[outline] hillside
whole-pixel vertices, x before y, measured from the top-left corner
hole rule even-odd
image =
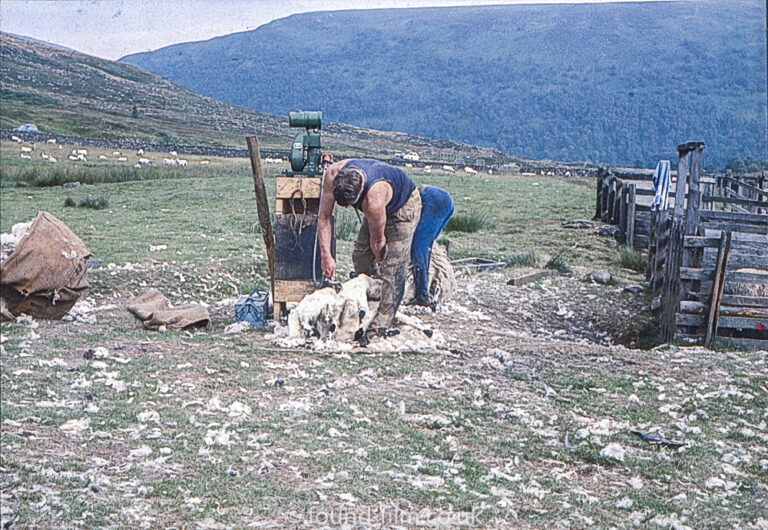
[[[0,33],[0,128],[6,129],[30,122],[37,124],[41,131],[48,133],[112,139],[134,138],[156,143],[219,146],[245,148],[245,135],[258,134],[262,147],[288,149],[296,129],[288,128],[287,117],[267,114],[202,96],[185,87],[133,65],[105,60],[35,41]],[[435,140],[400,133],[384,132],[327,122],[323,126],[324,145],[332,152],[354,154],[389,155],[395,152],[416,149],[424,155],[440,160],[475,159],[500,160],[506,158],[501,153],[456,142]]]
[[[706,141],[705,163],[723,166],[730,154],[768,159],[766,143],[766,73],[765,4],[756,0],[706,0],[690,2],[530,5],[319,12],[291,16],[250,31],[124,57],[124,61],[147,68],[206,95],[259,110],[282,114],[295,107],[321,108],[330,119],[378,129],[399,130],[436,138],[454,138],[474,144],[496,147],[517,156],[616,164],[654,164],[660,158],[676,159],[676,144],[697,138]]]

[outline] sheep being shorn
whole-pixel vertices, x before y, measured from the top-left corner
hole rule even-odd
[[[367,302],[380,297],[381,280],[376,280],[362,274],[341,285],[339,291],[331,287],[320,289],[308,295],[295,307],[291,311],[288,318],[288,331],[291,338],[315,339],[326,340],[331,339],[346,342],[364,337],[365,331],[373,316],[374,310]]]

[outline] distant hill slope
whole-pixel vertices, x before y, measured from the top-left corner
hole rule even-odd
[[[690,140],[706,141],[705,163],[723,164],[730,154],[768,159],[766,144],[766,75],[765,4],[760,0],[702,0],[679,2],[530,5],[342,11],[302,14],[280,19],[252,31],[127,56],[122,60],[147,68],[204,94],[249,107],[281,114],[295,107],[320,108],[331,119],[379,129],[398,130],[438,138],[455,138],[479,145],[493,146],[519,156],[618,164],[654,163],[660,158],[676,159],[676,144]]]
[[[275,116],[202,96],[185,87],[136,66],[98,58],[33,40],[0,33],[0,128],[11,128],[23,123],[36,123],[42,132],[98,138],[119,139],[133,138],[163,144],[225,146],[244,148],[246,135],[259,134],[261,147],[289,149],[293,136],[299,131],[288,127],[287,116]],[[375,131],[326,121],[323,125],[323,143],[331,152],[385,156],[400,151],[416,149],[424,155],[440,160],[453,161],[457,159],[499,161],[507,158],[501,153],[456,142],[435,140],[399,133]]]

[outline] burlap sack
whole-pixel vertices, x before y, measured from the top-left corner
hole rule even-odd
[[[86,291],[88,286],[87,278],[88,260],[90,253],[80,238],[76,235],[62,222],[48,212],[41,211],[33,221],[27,233],[20,241],[16,249],[0,266],[0,298],[11,315],[16,316],[25,313],[36,318],[58,319],[65,315]]]
[[[129,302],[126,306],[127,310],[140,320],[145,328],[151,330],[156,330],[163,326],[169,330],[177,330],[192,327],[204,328],[209,326],[211,321],[210,314],[205,307],[195,304],[188,304],[176,307],[172,307],[162,293],[156,289],[150,289]]]

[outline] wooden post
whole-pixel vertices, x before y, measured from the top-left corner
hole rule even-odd
[[[246,139],[251,161],[254,186],[254,190],[257,202],[257,206],[258,218],[267,253],[271,286],[274,294],[274,277],[275,255],[274,250],[275,242],[268,203],[260,157],[260,153],[257,136],[248,136]],[[279,312],[275,306],[274,316],[275,320],[279,320]]]
[[[601,219],[604,223],[608,221],[608,212],[609,196],[611,176],[609,175],[605,175],[602,182],[601,207]]]
[[[720,305],[722,298],[724,287],[728,256],[731,244],[732,232],[722,232],[716,263],[715,275],[713,283],[705,337],[705,346],[709,347],[716,337],[719,315]]]
[[[627,209],[628,187],[626,183],[622,181],[619,194],[618,193],[619,199],[618,224],[619,228],[619,242],[623,244],[627,244],[626,237],[627,215]]]
[[[626,238],[626,244],[634,248],[635,217],[636,197],[636,184],[630,184],[628,188],[627,211],[626,215],[627,221]],[[649,226],[649,239],[650,237],[650,228]]]
[[[658,218],[659,212],[655,210],[650,211],[649,234],[649,238],[648,255],[646,269],[646,279],[652,291],[656,257],[658,236]]]
[[[668,245],[669,249],[666,257],[663,294],[663,311],[661,321],[663,340],[670,342],[674,337],[677,329],[676,322],[676,316],[679,306],[681,290],[680,274],[683,240],[683,220],[678,217],[674,217],[671,222]]]
[[[700,180],[703,144],[699,144],[691,151],[690,160],[690,164],[688,180],[688,192],[685,219],[685,235],[691,235],[695,233],[698,220],[698,213],[700,206],[700,199],[701,195],[699,186]]]
[[[602,189],[602,185],[604,177],[603,174],[603,168],[598,169],[596,184],[596,209],[595,213],[594,220],[601,220]]]
[[[679,153],[678,167],[677,172],[677,180],[675,192],[674,217],[681,217],[683,213],[686,193],[686,188],[688,176],[688,167],[689,151],[684,151]]]
[[[606,223],[613,224],[615,200],[616,179],[612,174],[609,178],[607,206],[607,216]]]

